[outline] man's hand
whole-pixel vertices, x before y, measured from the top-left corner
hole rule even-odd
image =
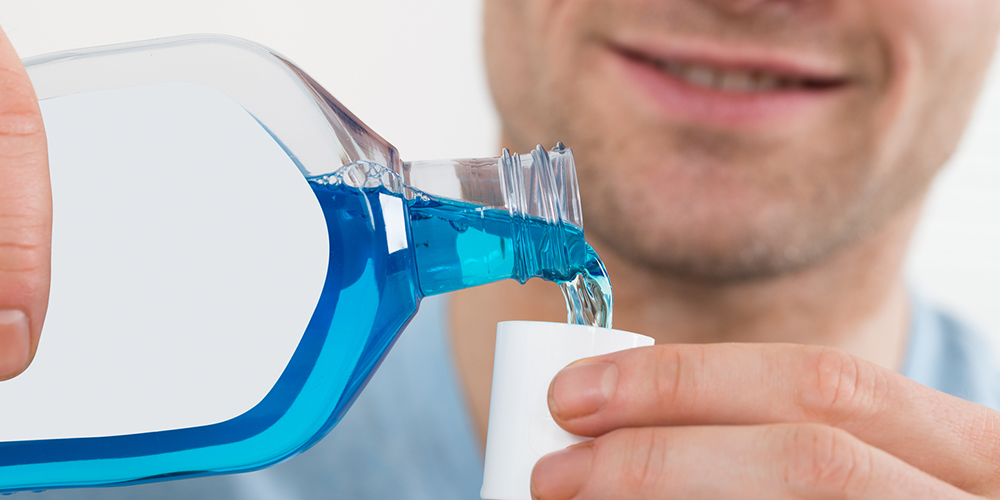
[[[4,32],[0,29],[0,380],[8,379],[23,371],[34,356],[48,302],[51,219],[51,194],[48,175],[47,150],[42,121],[37,100],[24,68]]]
[[[834,349],[776,344],[724,344],[691,346],[667,345],[638,349],[582,360],[561,371],[550,386],[549,405],[555,420],[568,431],[597,439],[541,458],[532,474],[532,494],[539,499],[824,499],[951,499],[1000,498],[1000,413],[925,387],[900,375]]]

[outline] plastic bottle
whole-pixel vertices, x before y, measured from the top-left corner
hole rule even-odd
[[[602,264],[583,238],[582,219],[572,153],[560,145],[548,152],[540,147],[524,157],[505,152],[500,158],[403,162],[393,146],[373,132],[300,69],[286,59],[259,45],[226,37],[200,36],[160,40],[44,56],[26,62],[40,99],[80,92],[179,81],[206,85],[225,93],[249,111],[294,160],[322,205],[330,236],[330,264],[320,300],[297,349],[277,382],[258,405],[235,418],[212,425],[135,434],[0,443],[0,492],[87,485],[125,484],[191,476],[245,471],[265,467],[298,453],[324,436],[343,416],[419,306],[420,298],[505,279],[524,281],[533,277],[565,283],[567,302],[576,315],[571,321],[610,326],[610,287]],[[271,96],[262,99],[254,88],[267,87]],[[273,93],[283,96],[277,105]]]

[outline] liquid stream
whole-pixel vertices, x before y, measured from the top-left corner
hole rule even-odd
[[[612,328],[612,299],[610,289],[610,283],[606,276],[606,272],[599,278],[597,278],[585,271],[578,274],[571,280],[558,282],[567,306],[567,323],[605,328]],[[603,263],[599,262],[603,271]]]

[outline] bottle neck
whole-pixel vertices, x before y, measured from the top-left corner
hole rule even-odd
[[[505,148],[501,157],[489,158],[435,160],[403,162],[398,171],[404,184],[430,196],[465,202],[508,211],[511,215],[534,216],[552,223],[560,222],[572,224],[582,229],[583,225],[575,167],[572,151],[560,144],[548,152],[539,146],[528,155],[511,154]]]
[[[420,192],[409,204],[410,227],[414,245],[419,284],[424,295],[433,295],[506,279],[515,279],[522,283],[533,277],[556,281],[572,279],[587,259],[587,247],[583,238],[578,189],[571,150],[560,146],[549,152],[538,147],[530,156],[511,155],[506,150],[501,158],[410,162],[403,164],[404,183]]]

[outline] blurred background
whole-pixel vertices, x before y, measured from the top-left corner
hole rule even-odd
[[[185,0],[150,2],[133,0],[0,0],[0,22],[22,58],[68,49],[194,33],[219,33],[241,37],[266,45],[296,62],[365,122],[398,147],[404,159],[454,158],[498,155],[499,128],[485,82],[481,52],[481,9],[477,0],[437,0],[429,3],[404,0]],[[909,276],[916,289],[1000,340],[1000,127],[1000,65],[995,63],[975,116],[961,148],[940,177],[931,196],[908,263]]]

